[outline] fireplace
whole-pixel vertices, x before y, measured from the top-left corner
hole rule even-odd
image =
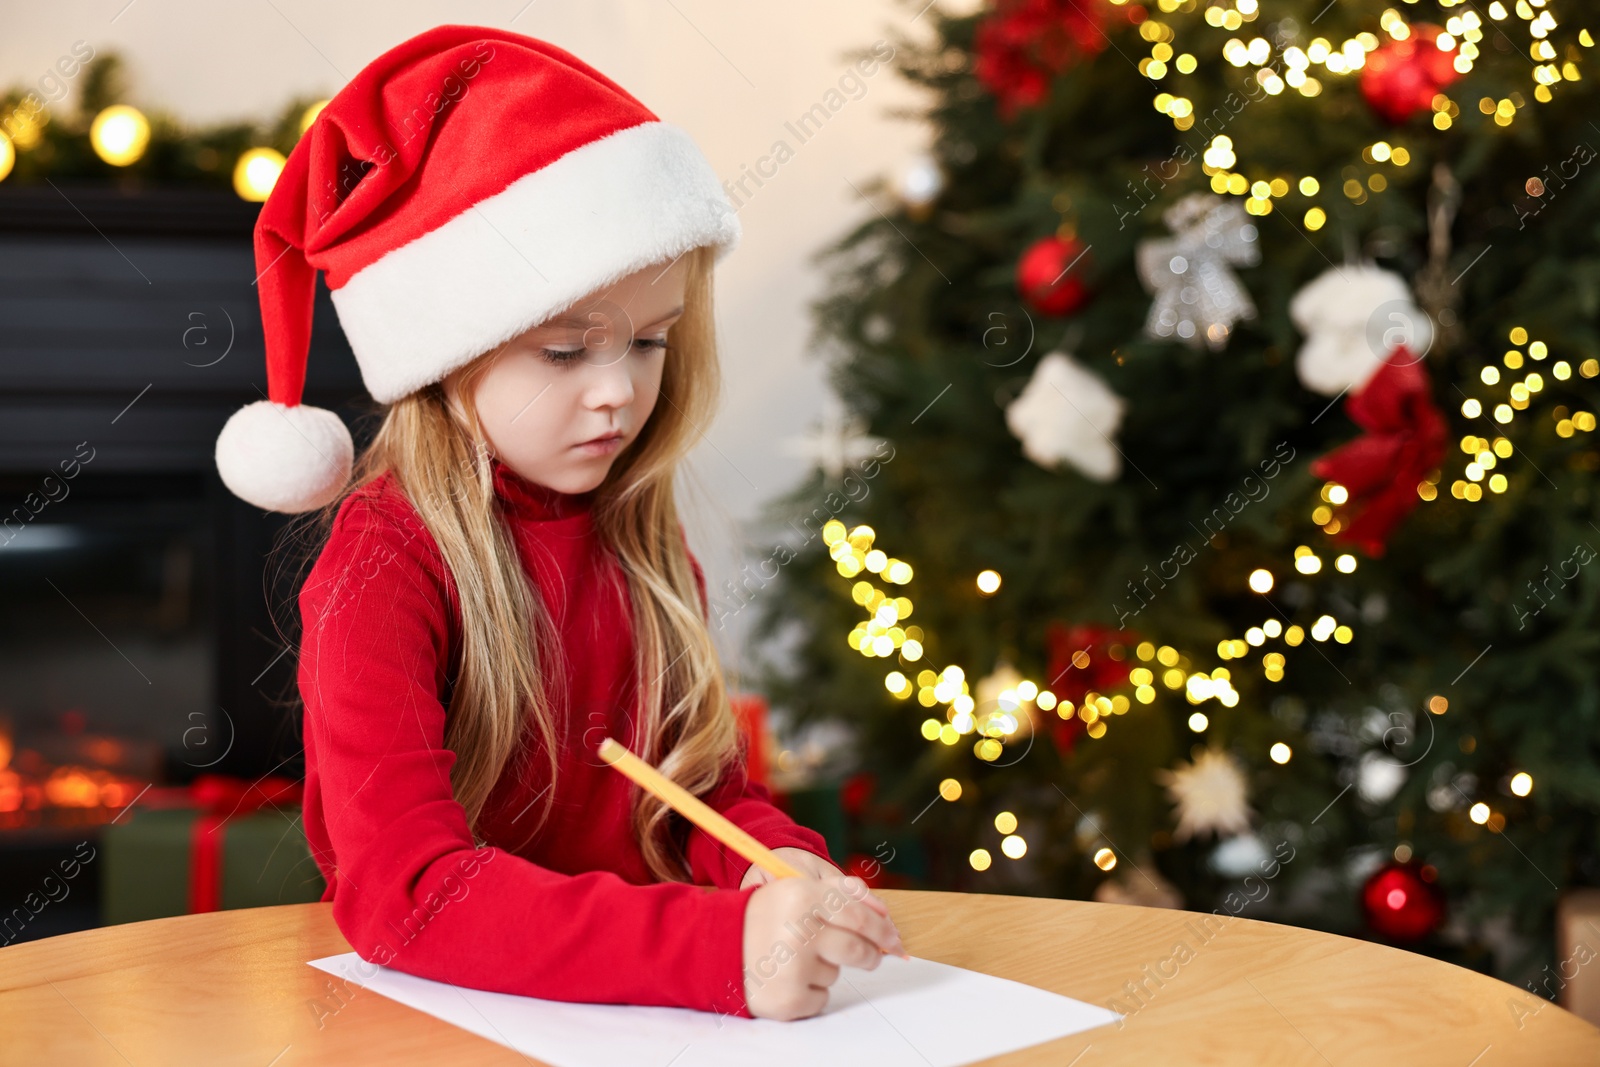
[[[251,232],[258,206],[213,190],[138,190],[48,186],[0,188],[0,441],[0,662],[0,910],[8,911],[70,857],[91,855],[100,831],[148,787],[183,785],[202,772],[300,777],[299,725],[293,709],[294,656],[278,635],[292,615],[295,562],[284,544],[270,567],[267,557],[286,521],[236,500],[221,483],[212,460],[215,437],[231,411],[266,394]],[[305,401],[338,411],[364,436],[357,418],[371,409],[325,289],[319,287]],[[88,859],[64,899],[41,912],[18,941],[99,924],[95,863]]]

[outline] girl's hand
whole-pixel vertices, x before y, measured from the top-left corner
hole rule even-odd
[[[870,970],[879,966],[884,951],[903,953],[903,946],[887,914],[869,905],[870,893],[860,878],[831,875],[824,877],[784,877],[767,881],[752,892],[746,909],[742,937],[745,997],[752,1016],[787,1021],[816,1015],[827,1006],[830,986],[838,979],[843,964]]]
[[[823,858],[803,849],[785,846],[774,848],[772,852],[803,873],[817,878],[841,875],[845,873]],[[752,885],[761,885],[774,880],[772,876],[757,864],[752,863],[741,881],[740,889],[746,888]]]

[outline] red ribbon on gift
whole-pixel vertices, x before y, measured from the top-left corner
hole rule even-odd
[[[1311,471],[1317,477],[1341,484],[1349,493],[1350,521],[1335,537],[1358,545],[1373,557],[1383,554],[1388,536],[1419,502],[1418,485],[1442,459],[1448,448],[1448,426],[1432,400],[1428,376],[1420,358],[1398,345],[1363,387],[1345,400],[1346,414],[1367,433],[1312,462]]]
[[[221,863],[223,851],[223,831],[227,821],[236,815],[249,814],[269,805],[301,803],[303,795],[302,783],[271,775],[252,781],[228,775],[203,774],[187,786],[147,790],[139,802],[145,806],[158,808],[193,807],[201,810],[192,828],[189,897],[189,913],[221,910]]]

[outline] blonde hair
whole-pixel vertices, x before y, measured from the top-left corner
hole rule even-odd
[[[486,353],[469,366],[460,391],[465,421],[452,410],[438,382],[387,405],[372,443],[359,458],[344,493],[310,520],[326,532],[346,495],[391,471],[448,564],[461,609],[461,665],[447,709],[445,744],[457,755],[450,781],[476,838],[487,797],[514,758],[523,774],[530,740],[542,743],[551,784],[529,837],[543,827],[551,812],[562,739],[582,733],[557,720],[560,703],[557,637],[536,586],[524,574],[513,539],[495,497],[488,447],[472,402],[472,383],[496,353]],[[659,401],[632,446],[621,453],[597,490],[591,516],[596,534],[614,552],[626,577],[631,602],[637,710],[631,750],[688,791],[702,796],[716,785],[726,764],[738,757],[739,735],[679,524],[673,485],[675,470],[694,442],[697,426],[710,422],[721,388],[712,309],[712,247],[688,251],[684,313],[669,330]],[[648,867],[660,881],[688,881],[685,822],[650,793],[630,784],[632,829]]]

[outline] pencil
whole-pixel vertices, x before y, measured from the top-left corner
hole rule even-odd
[[[607,737],[599,746],[598,753],[601,758],[715,838],[774,877],[805,877],[804,873],[788,863],[720,813],[668,778],[613,739]],[[887,949],[879,949],[884,954],[890,954]]]

